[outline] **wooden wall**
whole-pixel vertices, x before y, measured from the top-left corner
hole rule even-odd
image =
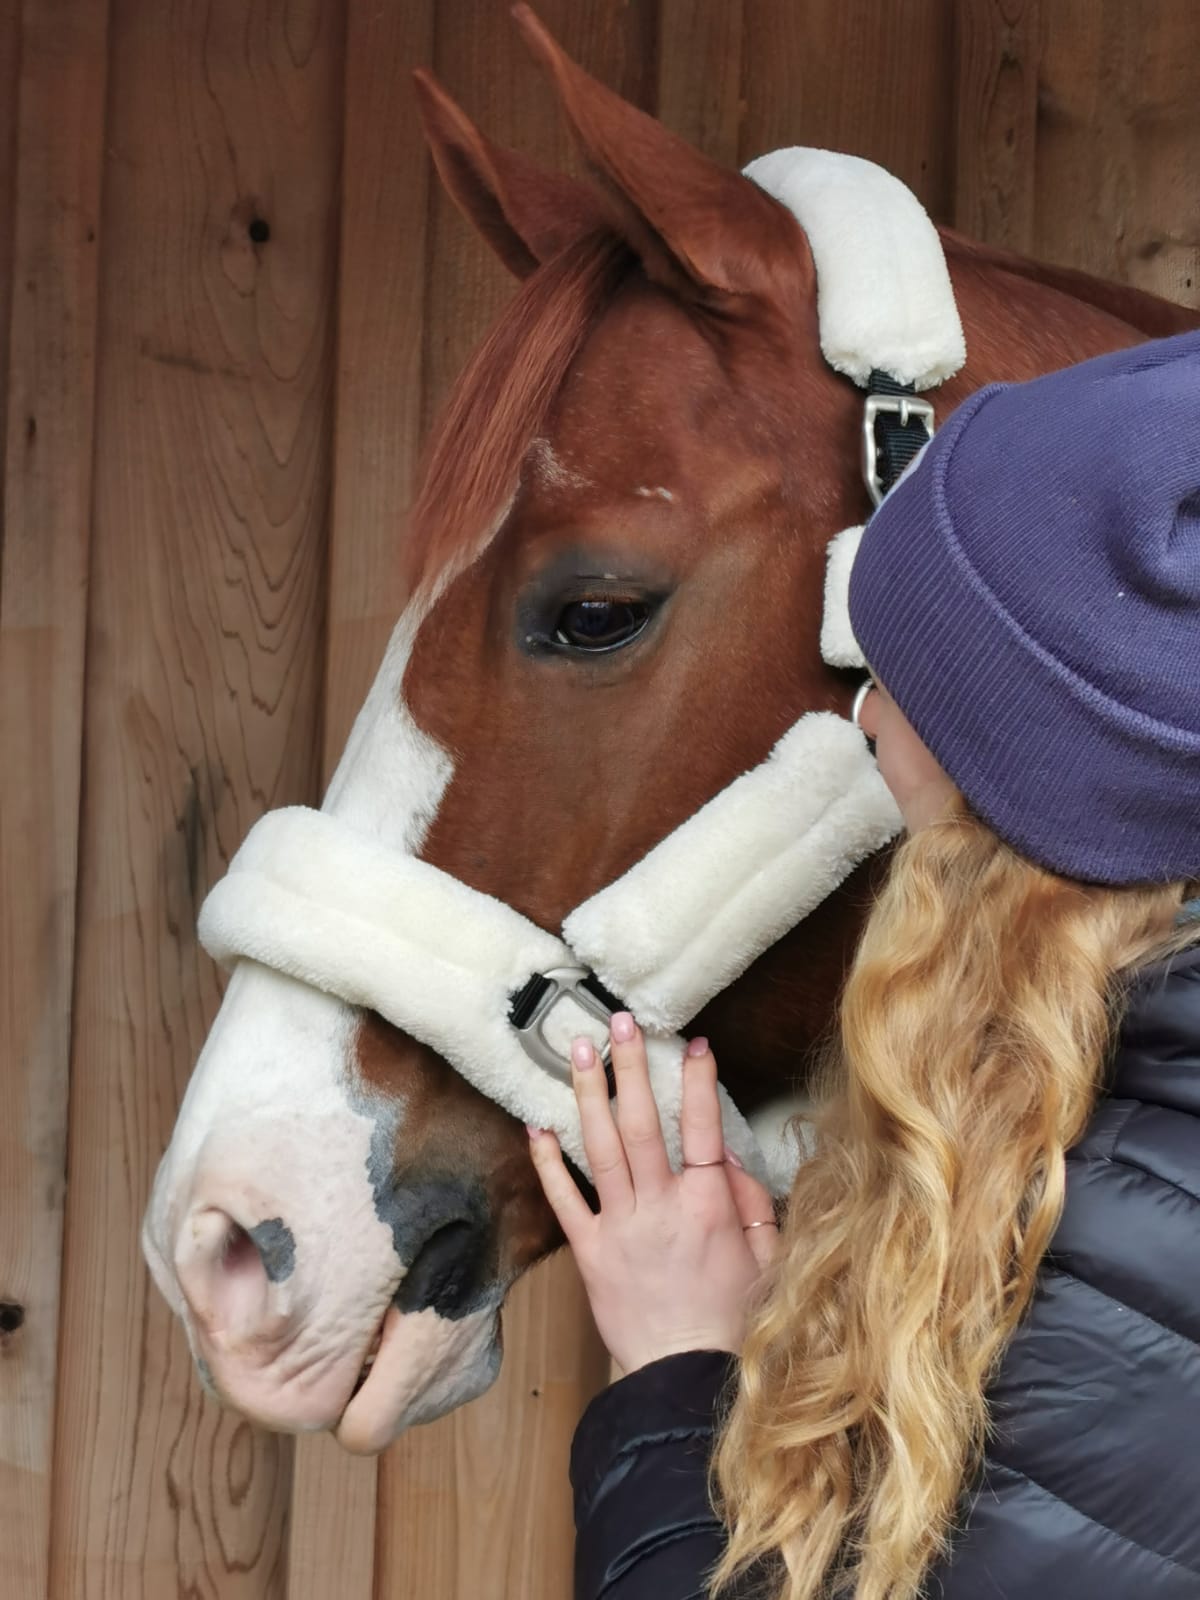
[[[403,1440],[377,1463],[345,1459],[325,1441],[265,1436],[200,1399],[181,1338],[143,1270],[136,1235],[152,1174],[220,991],[192,932],[196,907],[254,818],[269,806],[318,798],[401,604],[395,556],[419,442],[459,366],[510,287],[432,182],[415,120],[409,68],[429,62],[493,134],[553,162],[572,160],[548,92],[520,49],[503,4],[479,0],[0,0],[0,419],[4,434],[0,650],[0,1590],[13,1600],[334,1600],[558,1600],[570,1590],[569,1436],[580,1407],[606,1371],[568,1260],[537,1271],[512,1298],[503,1381],[475,1406]],[[539,11],[582,64],[729,163],[784,143],[826,144],[881,160],[912,185],[937,217],[1015,248],[1100,271],[1200,306],[1200,16],[1193,0],[541,0]]]

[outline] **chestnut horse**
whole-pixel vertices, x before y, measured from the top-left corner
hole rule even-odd
[[[418,80],[427,131],[443,181],[524,286],[461,378],[436,437],[407,542],[414,592],[336,775],[325,806],[386,845],[412,853],[550,929],[764,755],[804,712],[848,713],[855,679],[823,664],[818,642],[826,545],[869,510],[856,464],[863,398],[820,354],[814,256],[795,216],[746,177],[719,167],[582,73],[526,11],[518,17],[598,180],[596,186],[542,173],[488,143],[428,75]],[[524,1128],[423,1045],[376,1016],[252,962],[236,969],[191,1084],[146,1217],[146,1251],[160,1286],[184,1319],[204,1380],[227,1402],[271,1427],[333,1429],[349,1449],[370,1449],[482,1392],[498,1370],[499,1306],[515,1277],[562,1243],[530,1165]],[[945,233],[942,240],[967,342],[967,365],[934,396],[941,416],[984,381],[1027,378],[1090,355],[1197,324],[1197,316],[1147,295],[1010,257]],[[828,1020],[869,893],[862,868],[693,1019],[711,1039],[733,1097],[749,1110],[795,1080]]]

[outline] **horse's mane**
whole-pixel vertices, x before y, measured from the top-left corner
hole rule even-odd
[[[522,466],[587,335],[633,262],[631,251],[615,232],[599,229],[578,238],[528,277],[461,373],[430,442],[427,465],[411,514],[405,553],[409,591],[428,592],[473,562],[494,536],[518,488]]]
[[[944,225],[938,230],[950,258],[955,256],[1052,288],[1084,304],[1092,305],[1150,338],[1166,337],[1200,327],[1200,312],[1141,289],[1100,278],[1081,270],[1038,261],[970,238]]]

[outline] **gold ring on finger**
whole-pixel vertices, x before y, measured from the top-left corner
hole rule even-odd
[[[758,1228],[765,1226],[778,1226],[776,1218],[753,1221],[748,1224],[742,1225],[742,1231],[747,1231],[751,1229]]]
[[[684,1169],[696,1167],[706,1167],[726,1164],[725,1158],[721,1158],[716,1160],[703,1161],[697,1162],[684,1160],[682,1164]]]

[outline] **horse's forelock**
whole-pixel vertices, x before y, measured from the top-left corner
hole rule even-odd
[[[431,442],[427,467],[411,515],[405,554],[410,590],[428,593],[477,558],[498,529],[502,512],[516,492],[523,462],[591,328],[631,265],[631,251],[615,232],[595,231],[581,237],[527,279],[469,362],[455,385]]]

